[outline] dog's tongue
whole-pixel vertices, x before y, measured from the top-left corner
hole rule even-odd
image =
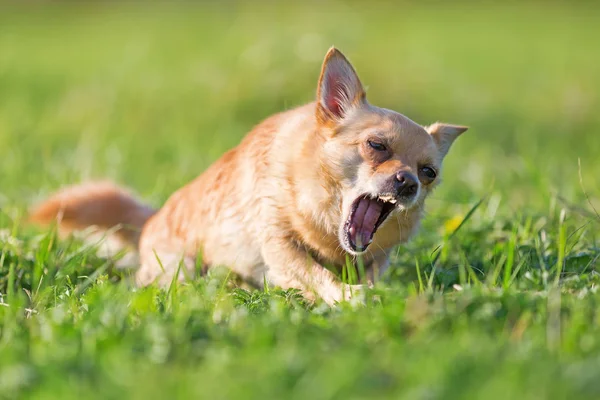
[[[359,250],[364,250],[371,241],[375,230],[375,226],[382,212],[383,204],[371,199],[364,198],[360,199],[356,210],[353,215],[349,229],[350,239],[358,251]]]

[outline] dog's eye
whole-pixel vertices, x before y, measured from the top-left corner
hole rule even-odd
[[[367,142],[370,147],[377,151],[384,151],[386,150],[386,146],[384,144],[370,140]]]
[[[421,170],[422,174],[430,180],[434,180],[436,177],[437,176],[436,172],[433,168],[429,167],[422,167]]]

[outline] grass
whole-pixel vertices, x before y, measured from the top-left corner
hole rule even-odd
[[[147,7],[100,4],[3,8],[0,17],[0,398],[299,398],[518,399],[562,398],[595,399],[600,395],[600,302],[598,270],[600,223],[598,144],[600,94],[598,10],[591,4],[548,3],[489,5],[375,5],[371,3],[311,3],[284,6],[263,3],[192,6],[180,4]],[[472,126],[450,152],[445,166],[444,183],[431,199],[422,231],[393,257],[394,272],[375,291],[380,299],[363,307],[308,305],[292,290],[245,291],[225,271],[167,290],[134,288],[125,274],[77,240],[57,240],[55,233],[26,226],[23,222],[26,208],[63,184],[104,176],[130,186],[156,206],[239,141],[252,125],[271,113],[312,100],[322,56],[333,43],[353,60],[373,103],[401,111],[422,124],[440,120]]]

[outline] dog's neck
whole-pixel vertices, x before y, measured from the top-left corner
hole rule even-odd
[[[340,181],[337,177],[328,174],[327,160],[323,152],[323,146],[325,142],[324,132],[316,121],[314,104],[304,107],[305,121],[303,121],[305,135],[297,138],[296,145],[290,165],[294,168],[289,170],[288,180],[291,185],[290,205],[288,217],[297,236],[297,240],[312,250],[315,256],[330,263],[337,263],[345,258],[345,253],[339,244],[338,230],[342,216],[341,207],[342,196]]]

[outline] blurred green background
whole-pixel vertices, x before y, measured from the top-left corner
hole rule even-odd
[[[520,4],[467,3],[420,6],[416,3],[356,3],[318,2],[296,3],[259,2],[243,3],[225,2],[221,5],[184,3],[147,6],[94,3],[4,9],[0,16],[0,111],[2,194],[12,199],[25,199],[37,190],[94,177],[109,177],[122,181],[161,203],[169,192],[188,181],[237,142],[255,124],[272,113],[313,100],[321,61],[329,45],[338,46],[356,66],[372,103],[400,111],[423,125],[438,120],[469,125],[472,129],[460,141],[448,159],[444,185],[436,197],[448,202],[465,201],[495,187],[512,206],[541,205],[555,191],[571,199],[581,199],[577,175],[577,158],[581,158],[585,180],[591,191],[597,188],[597,131],[599,126],[598,13],[592,4],[575,6],[554,3]]]
[[[0,397],[65,398],[165,398],[169,397],[250,398],[487,398],[600,398],[600,344],[598,278],[599,195],[600,155],[600,8],[593,2],[276,2],[223,2],[154,3],[32,3],[0,7],[0,307]],[[441,186],[430,200],[423,231],[394,258],[395,269],[382,305],[372,305],[361,310],[312,308],[299,305],[289,293],[220,291],[226,284],[204,279],[167,293],[151,288],[137,291],[105,274],[107,264],[76,242],[56,242],[52,233],[32,230],[20,224],[25,209],[62,185],[97,178],[109,178],[129,186],[155,206],[201,172],[266,116],[313,100],[322,58],[332,44],[342,50],[355,66],[373,104],[399,111],[421,124],[441,121],[471,126],[448,154]],[[455,236],[449,234],[468,216]]]

